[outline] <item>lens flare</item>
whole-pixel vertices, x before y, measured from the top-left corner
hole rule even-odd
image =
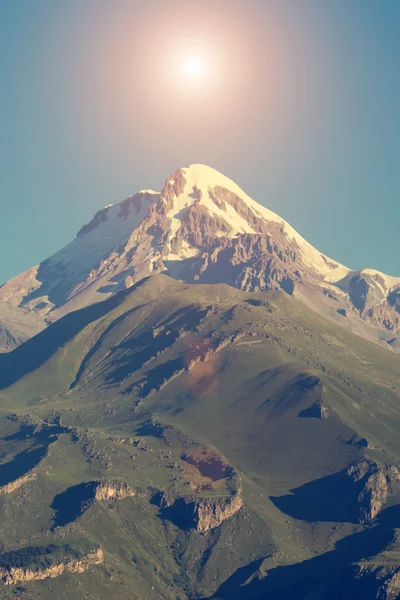
[[[183,73],[186,77],[194,80],[199,79],[205,77],[206,73],[206,66],[204,58],[199,56],[189,56],[184,59],[183,64]]]
[[[190,39],[186,35],[174,40],[174,43],[167,46],[162,61],[162,65],[164,81],[163,88],[163,98],[180,106],[180,111],[188,107],[192,108],[201,104],[204,108],[205,102],[210,101],[216,102],[220,94],[222,81],[226,78],[226,72],[223,67],[222,60],[223,53],[217,41],[208,39],[206,35],[204,38],[199,37]]]

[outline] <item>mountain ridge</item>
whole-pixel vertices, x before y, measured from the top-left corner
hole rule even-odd
[[[32,312],[43,320],[43,326],[72,311],[99,301],[122,289],[128,288],[144,277],[161,272],[188,282],[223,283],[248,291],[279,289],[301,298],[307,305],[364,336],[384,343],[389,349],[396,350],[398,333],[400,329],[400,278],[392,277],[371,269],[351,270],[318,251],[279,216],[252,199],[232,181],[210,167],[196,164],[178,170],[167,179],[161,191],[143,190],[121,202],[98,211],[91,221],[82,227],[73,241],[48,259],[5,283],[0,289],[0,302]]]
[[[66,315],[15,350],[0,357],[0,424],[2,461],[0,465],[0,503],[5,515],[0,559],[9,572],[21,559],[32,572],[42,572],[41,555],[56,565],[67,544],[82,556],[101,546],[105,561],[82,573],[60,574],[51,583],[26,582],[26,598],[76,597],[78,590],[96,599],[125,598],[127,593],[138,600],[220,598],[224,600],[274,598],[308,600],[342,597],[394,600],[399,592],[400,563],[398,549],[400,483],[399,406],[399,357],[335,324],[283,291],[244,291],[225,284],[189,284],[160,273],[145,278],[104,300]],[[1,587],[5,600],[13,597],[13,588]],[[357,595],[359,587],[369,589],[368,595]],[[382,596],[386,584],[395,591]]]

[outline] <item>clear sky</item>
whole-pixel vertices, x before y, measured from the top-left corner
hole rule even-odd
[[[0,2],[0,191],[1,205],[0,282],[45,259],[72,239],[80,227],[102,206],[120,201],[140,188],[160,189],[165,179],[177,168],[193,163],[207,163],[235,180],[251,196],[283,217],[321,251],[353,268],[371,267],[400,277],[399,251],[400,191],[400,0],[16,0]],[[206,54],[210,70],[200,85],[189,88],[179,75],[177,57],[196,48]]]

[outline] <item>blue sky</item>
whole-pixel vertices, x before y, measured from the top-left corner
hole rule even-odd
[[[400,6],[399,0],[187,0],[108,1],[98,0],[15,0],[0,3],[0,196],[1,200],[0,281],[4,281],[47,257],[73,239],[79,228],[101,207],[121,200],[139,188],[160,189],[165,179],[178,167],[199,162],[210,165],[234,179],[248,194],[283,217],[321,251],[353,268],[372,267],[399,277],[400,167]],[[163,50],[159,39],[177,24],[189,35],[206,35],[210,44],[225,45],[229,63],[229,99],[213,106],[179,98],[179,90],[156,78]]]

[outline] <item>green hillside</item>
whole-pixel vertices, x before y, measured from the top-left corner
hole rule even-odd
[[[9,354],[0,355],[0,502],[2,514],[0,563],[3,575],[2,598],[41,599],[178,599],[256,599],[395,598],[400,589],[399,529],[400,475],[397,469],[400,457],[400,356],[329,322],[283,292],[246,293],[224,285],[189,285],[158,274],[101,303],[67,315]],[[39,576],[47,567],[54,574],[42,580]],[[105,560],[90,557],[101,548]]]

